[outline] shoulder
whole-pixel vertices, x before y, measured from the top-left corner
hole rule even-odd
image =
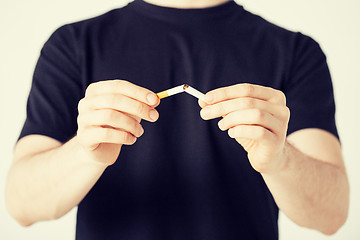
[[[254,41],[258,41],[258,45],[277,53],[277,56],[283,56],[288,64],[289,75],[293,71],[299,69],[304,69],[308,66],[312,66],[326,63],[326,57],[319,43],[311,36],[301,33],[303,32],[290,30],[269,21],[260,16],[247,11],[245,11],[245,19],[247,25],[251,28]]]
[[[246,25],[250,27],[259,34],[270,34],[274,37],[281,38],[294,38],[297,34],[298,33],[271,22],[261,16],[251,12],[244,9],[244,16],[243,20],[244,20]]]
[[[130,22],[129,16],[133,15],[132,14],[130,5],[126,5],[126,6],[119,8],[114,9],[100,15],[91,18],[85,19],[78,21],[65,24],[59,27],[54,31],[49,40],[60,40],[72,38],[73,40],[76,39],[80,41],[85,38],[97,35],[108,31],[112,28],[120,26],[126,22]]]
[[[245,10],[245,14],[244,20],[250,29],[251,28],[255,38],[260,40],[268,45],[271,45],[277,49],[281,48],[289,53],[294,53],[298,51],[302,52],[301,51],[307,48],[319,48],[319,45],[316,40],[313,39],[313,37],[306,35],[299,31],[290,30],[284,27],[274,23],[258,15]]]

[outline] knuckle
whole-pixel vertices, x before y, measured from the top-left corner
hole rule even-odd
[[[129,82],[125,80],[118,80],[114,81],[114,88],[119,89],[124,89],[122,88],[127,87],[127,85]]]
[[[252,84],[246,83],[244,85],[243,83],[244,92],[246,96],[251,96],[254,91],[254,86]]]
[[[101,117],[102,122],[107,123],[113,122],[111,121],[114,119],[115,111],[109,110],[108,111],[104,111],[106,112],[102,114]]]
[[[230,96],[230,92],[229,94],[230,89],[228,88],[224,88],[224,91],[220,92],[222,93],[221,99],[228,99]]]
[[[146,98],[147,92],[143,91],[139,89],[137,89],[133,91],[134,97],[136,99],[141,100],[145,100]]]
[[[221,103],[214,105],[212,110],[209,112],[212,112],[217,113],[217,114],[222,116],[223,115],[225,111],[224,107],[222,103]]]
[[[132,98],[134,98],[140,100],[146,99],[146,95],[149,93],[142,88],[137,86],[136,86],[132,83],[126,80],[118,80],[118,83],[117,88],[122,92],[126,92],[129,94],[131,94]]]
[[[286,103],[286,97],[285,95],[282,91],[278,90],[277,91],[277,100],[281,103],[285,105]]]
[[[132,126],[133,123],[132,122],[130,118],[125,115],[122,115],[120,119],[121,122],[124,126],[129,127],[127,126]]]
[[[78,110],[79,114],[81,112],[85,112],[86,108],[86,98],[82,98],[78,103]]]
[[[255,107],[255,103],[253,99],[249,98],[244,98],[243,100],[243,104],[244,108],[249,108],[247,109],[253,108]]]
[[[262,128],[258,128],[257,135],[256,133],[257,139],[261,139],[265,138],[267,134],[267,130],[266,129],[261,127]]]
[[[127,132],[123,131],[120,131],[119,134],[119,138],[120,142],[126,143],[128,138],[129,137]]]
[[[135,108],[136,112],[139,116],[147,116],[148,109],[146,109],[145,105],[140,103],[138,103]]]
[[[289,107],[285,106],[284,106],[282,111],[283,111],[285,118],[288,119],[290,118],[290,111]]]
[[[130,131],[135,131],[137,128],[138,130],[138,128],[140,124],[136,121],[130,118],[126,118],[124,122],[124,123]]]
[[[80,113],[77,117],[77,121],[78,129],[81,125],[82,127],[83,119],[82,114],[81,116]]]
[[[129,134],[128,135],[128,145],[130,145],[134,144],[137,140],[137,138],[132,136]]]
[[[78,129],[84,129],[88,127],[90,124],[91,126],[88,116],[88,114],[84,115],[86,114],[79,114],[77,117],[77,125]]]
[[[230,107],[225,103],[220,103],[219,108],[219,110],[222,116],[229,113],[229,111]]]
[[[111,132],[112,130],[108,128],[101,128],[101,133],[99,133],[99,138],[103,141],[104,141],[110,138],[111,136]]]
[[[254,109],[253,113],[254,117],[254,119],[256,122],[260,122],[264,119],[264,115],[265,115],[263,111],[259,109]]]
[[[122,131],[120,134],[120,140],[122,143],[130,145],[134,143],[135,141],[133,140],[136,140],[130,133]]]
[[[80,99],[80,101],[78,103],[78,113],[83,113],[87,112],[92,109],[91,103],[92,105],[92,100],[89,100],[91,99],[85,97],[85,98]]]
[[[85,96],[92,95],[97,87],[98,83],[99,82],[97,82],[89,84],[85,92]]]
[[[123,102],[123,98],[116,96],[118,95],[112,94],[108,94],[108,96],[107,94],[105,98],[104,96],[104,105],[107,106],[111,106],[115,103],[119,104],[120,106]]]
[[[116,81],[119,85],[119,86],[123,86],[129,84],[129,81],[121,79]]]
[[[90,95],[92,91],[93,85],[93,83],[89,84],[91,85],[88,85],[87,89],[86,87],[85,96],[86,96]]]
[[[141,124],[136,121],[133,120],[131,121],[132,127],[133,130],[138,132],[139,131],[140,131],[142,127]]]

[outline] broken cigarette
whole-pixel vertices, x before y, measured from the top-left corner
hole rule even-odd
[[[199,99],[204,100],[204,94],[194,88],[193,88],[187,84],[185,84],[178,86],[158,93],[157,94],[157,95],[159,98],[160,99],[168,97],[182,92],[185,92]]]
[[[183,87],[184,91],[189,94],[201,100],[205,100],[204,99],[205,94],[204,94],[192,87],[186,84]]]
[[[164,98],[180,93],[184,91],[184,85],[182,85],[175,87],[158,93],[157,94],[157,95],[159,98],[160,99]]]

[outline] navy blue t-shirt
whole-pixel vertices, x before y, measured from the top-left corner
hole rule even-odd
[[[242,83],[253,83],[282,90],[286,95],[291,114],[288,134],[304,128],[321,128],[337,136],[334,116],[335,110],[332,85],[325,57],[318,44],[307,36],[280,28],[249,12],[232,1],[215,7],[200,9],[177,9],[155,6],[139,0],[135,1],[122,8],[116,9],[98,17],[66,25],[58,29],[44,45],[35,71],[27,109],[27,118],[20,137],[32,134],[43,134],[65,143],[77,133],[77,106],[89,84],[102,80],[123,79],[157,92],[186,83],[205,93],[212,89]],[[200,118],[198,100],[187,94],[180,94],[163,100],[157,108],[161,118],[155,123],[141,121],[146,133],[132,146],[124,146],[115,164],[108,167],[96,184],[79,205],[77,219],[76,236],[78,240],[106,239],[147,240],[187,240],[278,239],[278,208],[260,174],[252,168],[242,147],[217,127],[217,120],[204,121]]]

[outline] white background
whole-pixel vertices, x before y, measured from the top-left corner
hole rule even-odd
[[[48,240],[67,240],[74,239],[76,209],[59,220],[39,223],[27,228],[20,227],[7,213],[4,202],[4,193],[6,177],[12,158],[12,151],[25,117],[25,110],[27,97],[30,87],[32,75],[41,47],[53,31],[58,27],[63,24],[95,16],[113,8],[120,7],[128,2],[124,0],[30,0],[0,0],[0,124],[0,226],[0,240],[21,240],[25,239]],[[332,239],[351,240],[360,239],[360,157],[359,153],[360,117],[359,109],[360,81],[360,0],[303,0],[299,1],[287,0],[244,0],[239,2],[248,10],[261,15],[267,19],[283,27],[309,35],[319,42],[327,56],[333,79],[337,108],[337,119],[338,127],[342,141],[344,155],[351,185],[351,200],[349,217],[345,225],[333,236],[327,237],[315,231],[302,228],[295,225],[282,214],[280,216],[280,239],[302,240],[306,239],[319,240]]]

